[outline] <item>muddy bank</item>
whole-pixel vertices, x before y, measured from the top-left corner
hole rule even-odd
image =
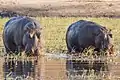
[[[52,16],[69,17],[82,17],[80,16],[85,17],[120,17],[120,1],[111,1],[99,0],[89,1],[75,0],[77,1],[69,0],[60,0],[62,1],[58,0],[53,1],[49,0],[51,1],[42,0],[38,1],[40,0],[33,1],[29,0],[31,1],[25,0],[27,1],[13,0],[6,0],[2,2],[1,0],[0,5],[1,3],[0,12],[3,13],[5,11],[9,11],[14,12],[20,15],[25,15],[37,17],[35,16],[47,16],[51,17]]]

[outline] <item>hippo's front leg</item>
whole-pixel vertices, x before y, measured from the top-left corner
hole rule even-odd
[[[17,46],[17,50],[16,54],[21,56],[21,46],[19,46],[21,45]]]

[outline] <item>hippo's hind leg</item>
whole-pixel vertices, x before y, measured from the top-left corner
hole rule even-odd
[[[93,54],[95,56],[100,56],[101,54],[101,52],[99,48],[95,48]]]
[[[6,47],[5,45],[6,52],[7,54],[11,54],[15,53],[15,55],[17,50],[15,49],[17,49],[16,45],[12,43],[8,43]]]
[[[5,47],[5,52],[4,56],[10,55],[13,54],[13,51],[9,48],[6,46]]]
[[[68,46],[67,45],[68,53],[72,52],[72,48],[71,48]]]
[[[20,46],[16,46],[15,53],[16,55],[20,55],[20,57],[22,53],[21,52],[22,48],[21,50],[22,47],[19,45]]]
[[[5,56],[10,53],[10,51],[5,45],[5,52],[6,50]]]
[[[68,47],[68,53],[74,55],[78,55],[83,52],[84,48],[78,48],[80,47],[73,45],[75,46]]]

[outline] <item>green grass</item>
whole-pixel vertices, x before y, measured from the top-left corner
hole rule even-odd
[[[67,29],[70,24],[79,20],[82,19],[93,21],[97,23],[107,27],[107,28],[112,29],[113,37],[113,42],[115,46],[115,49],[118,50],[120,49],[119,46],[120,48],[120,35],[119,37],[120,31],[120,19],[110,18],[90,18],[74,17],[37,17],[36,19],[39,21],[43,29],[43,35],[45,43],[45,47],[46,51],[51,52],[61,52],[65,50],[67,50],[65,41],[65,37]],[[0,30],[2,34],[3,26],[8,19],[9,18],[3,18],[5,19],[0,19]]]

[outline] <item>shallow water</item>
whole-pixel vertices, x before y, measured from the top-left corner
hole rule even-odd
[[[104,60],[106,59],[98,60],[94,61],[89,59],[85,60],[80,59],[76,60],[69,56],[69,57],[64,54],[46,54],[46,56],[42,56],[37,60],[33,58],[28,58],[22,59],[22,58],[17,60],[15,59],[11,59],[7,58],[7,59],[1,57],[0,62],[0,75],[1,79],[0,80],[119,80],[120,78],[120,67],[119,60],[116,59],[116,61],[111,58],[111,60],[109,59],[111,61]]]

